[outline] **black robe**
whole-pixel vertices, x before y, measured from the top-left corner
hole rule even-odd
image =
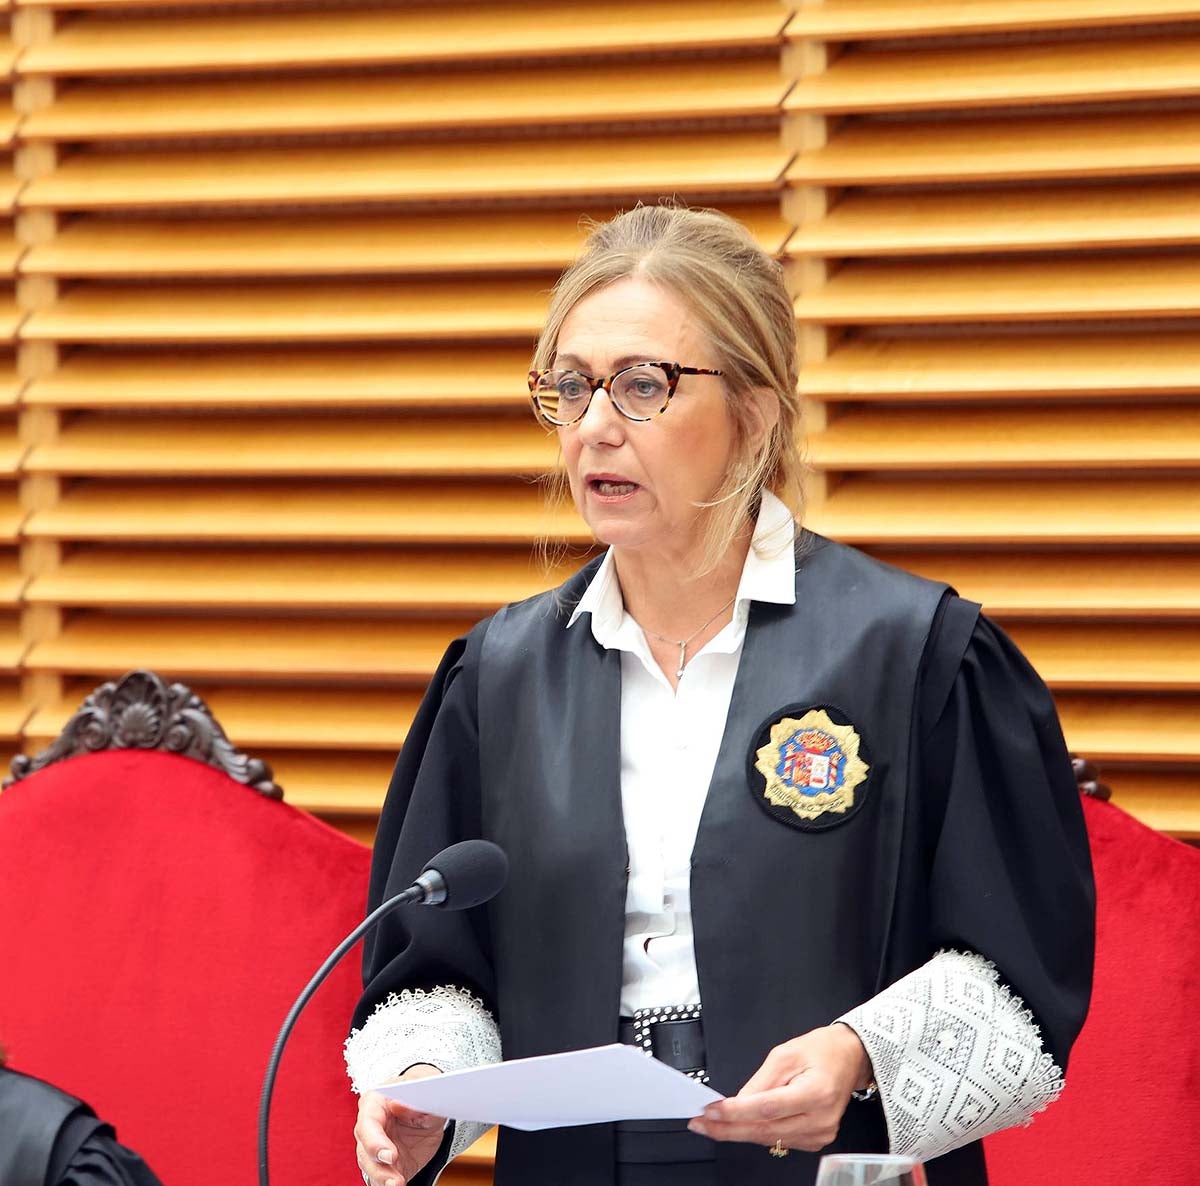
[[[112,1127],[98,1118],[87,1104],[36,1078],[0,1066],[0,1186],[160,1186],[159,1181],[138,1155],[119,1143]]]
[[[692,913],[710,1076],[717,1090],[734,1094],[774,1045],[832,1020],[948,947],[982,953],[1033,1011],[1052,1057],[1062,1068],[1086,1012],[1091,976],[1094,900],[1087,843],[1075,783],[1052,704],[1041,681],[1001,632],[948,590],[880,564],[849,548],[803,533],[797,546],[796,606],[753,604],[721,746],[692,853]],[[451,646],[427,693],[397,765],[377,836],[370,892],[372,905],[407,885],[432,853],[456,839],[483,835],[507,848],[514,869],[508,886],[491,905],[457,916],[412,911],[392,915],[367,942],[358,1025],[390,990],[453,983],[479,994],[496,1015],[508,1059],[616,1041],[627,865],[619,785],[620,658],[596,644],[585,622],[565,630],[571,610],[596,569],[594,562],[560,589],[503,610]],[[817,708],[855,729],[871,770],[850,811],[807,823],[766,805],[753,760],[772,722]],[[610,1186],[614,1174],[612,1126],[598,1125],[536,1133],[502,1130],[497,1160],[497,1184],[544,1181],[567,1186]],[[773,1160],[758,1146],[726,1143],[716,1148],[721,1183],[811,1182],[818,1157],[799,1153]],[[879,1104],[852,1103],[832,1151],[883,1150],[888,1142]],[[984,1182],[982,1151],[976,1143],[938,1159],[927,1168],[931,1184]]]

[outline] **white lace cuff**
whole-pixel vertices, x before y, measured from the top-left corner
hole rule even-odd
[[[359,1094],[400,1074],[415,1063],[427,1063],[446,1073],[501,1061],[501,1045],[497,1023],[481,1001],[463,989],[452,986],[439,986],[429,991],[411,990],[390,994],[359,1029],[354,1030],[345,1043],[344,1056],[354,1091]],[[491,1126],[474,1122],[457,1122],[449,1155],[452,1159],[472,1144]]]
[[[887,1124],[891,1152],[925,1161],[1010,1126],[1026,1124],[1058,1096],[1064,1086],[1062,1073],[1042,1046],[1040,1032],[1030,1012],[1001,980],[995,966],[977,954],[941,951],[932,960],[839,1019],[857,1033],[872,1061]]]

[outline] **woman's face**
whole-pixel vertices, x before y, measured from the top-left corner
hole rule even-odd
[[[633,422],[616,412],[605,391],[596,391],[582,420],[557,429],[575,504],[597,539],[622,551],[688,555],[701,543],[704,521],[697,504],[710,501],[719,489],[734,458],[736,436],[720,377],[683,375],[667,410],[649,421]],[[660,360],[716,370],[717,362],[690,311],[668,292],[644,279],[632,277],[615,282],[581,300],[566,317],[559,334],[554,366],[605,377],[632,363]]]

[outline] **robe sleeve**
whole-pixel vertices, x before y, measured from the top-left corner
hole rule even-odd
[[[1030,1118],[1059,1094],[1070,1048],[1085,1018],[1090,991],[1094,940],[1094,889],[1079,794],[1049,692],[1010,640],[967,603],[951,598],[934,627],[924,668],[919,708],[917,771],[927,860],[929,932],[935,956],[841,1020],[856,1030],[872,1058],[893,1151],[927,1159]]]
[[[56,1186],[161,1186],[160,1182],[141,1157],[118,1142],[112,1128],[107,1125],[96,1128],[77,1147],[68,1126],[59,1137],[60,1142],[72,1146],[74,1150],[65,1166],[58,1170],[52,1163],[49,1181]]]
[[[482,827],[477,714],[477,666],[483,623],[464,638],[452,643],[432,680],[401,750],[384,804],[375,842],[368,896],[368,910],[409,886],[432,856],[451,843],[480,836]],[[481,1000],[494,1014],[494,981],[490,958],[490,937],[486,907],[455,911],[400,907],[381,920],[365,941],[363,961],[364,992],[354,1013],[354,1025],[360,1025],[389,994],[452,984]]]
[[[380,921],[365,941],[363,963],[364,988],[346,1045],[347,1066],[356,1090],[365,1090],[421,1061],[447,1072],[501,1059],[486,907],[455,911],[400,907]],[[479,837],[482,829],[477,722],[477,663],[485,622],[451,645],[429,685],[400,754],[384,805],[375,842],[368,896],[368,910],[409,886],[432,856],[456,841]],[[451,1123],[439,1152],[416,1180],[420,1185],[434,1180],[449,1159],[470,1145],[488,1126]]]
[[[1089,847],[1078,789],[1050,693],[1024,657],[998,627],[981,617],[975,626],[944,707],[922,745],[921,765],[937,803],[930,835],[930,929],[934,947],[979,952],[996,967],[1001,978],[1029,1007],[1054,1062],[1065,1071],[1070,1050],[1086,1016],[1091,989],[1095,931],[1095,894]]]

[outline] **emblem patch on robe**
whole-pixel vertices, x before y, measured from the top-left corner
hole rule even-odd
[[[836,722],[829,713],[837,710],[819,706],[804,708],[798,706],[779,719],[765,725],[756,738],[752,754],[752,768],[762,777],[761,791],[763,806],[774,816],[803,830],[825,828],[848,817],[860,804],[865,788],[856,791],[865,782],[870,768],[863,758],[860,734],[844,719]]]

